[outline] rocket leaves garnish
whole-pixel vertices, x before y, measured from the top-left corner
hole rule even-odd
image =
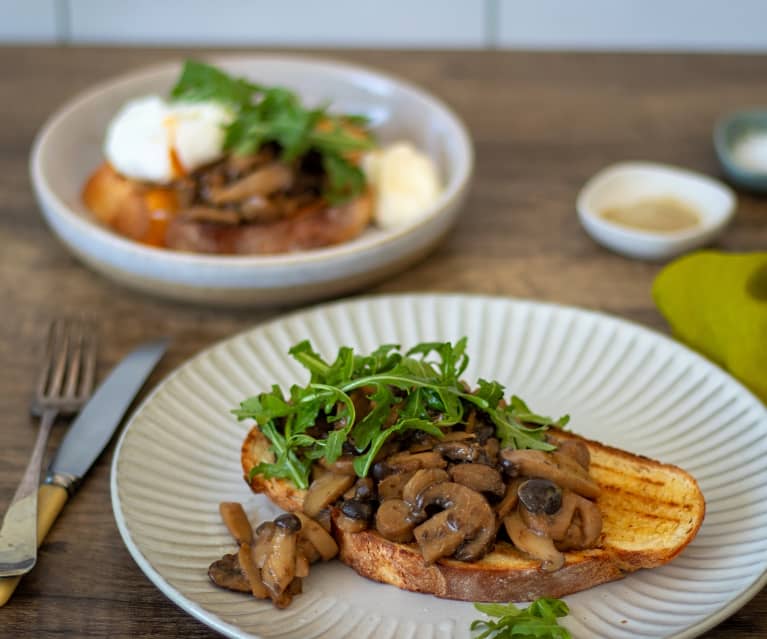
[[[378,452],[389,438],[409,430],[421,430],[440,439],[445,429],[465,422],[473,407],[493,423],[502,447],[550,450],[555,448],[544,439],[548,427],[562,427],[568,422],[566,416],[556,421],[533,413],[521,399],[513,395],[508,402],[503,401],[505,390],[501,383],[479,379],[477,391],[470,392],[460,380],[467,366],[466,337],[453,344],[448,342],[421,343],[403,354],[398,345],[383,345],[369,355],[359,355],[346,346],[340,349],[334,361],[326,362],[307,340],[293,346],[288,353],[311,374],[306,386],[292,385],[287,399],[279,387],[245,400],[233,412],[239,420],[254,419],[269,442],[276,459],[272,462],[263,462],[253,469],[252,474],[289,479],[299,488],[308,488],[312,461],[323,458],[331,464],[347,449],[353,451],[355,470],[360,477],[366,476]],[[365,415],[358,414],[352,394],[361,391],[371,404]],[[328,427],[321,436],[313,427],[320,423]]]
[[[570,609],[563,600],[543,597],[532,602],[528,607],[523,609],[516,606],[512,603],[506,604],[474,604],[477,610],[494,619],[490,620],[477,620],[471,623],[471,631],[478,634],[474,634],[474,639],[572,639],[571,633],[559,625],[558,618],[569,615]]]
[[[255,154],[264,144],[275,143],[280,147],[282,160],[290,163],[310,152],[318,153],[326,175],[325,198],[332,203],[338,203],[355,196],[363,191],[366,183],[364,174],[357,164],[349,159],[349,155],[374,147],[373,138],[362,128],[367,122],[364,116],[331,114],[326,105],[313,109],[306,108],[294,92],[280,87],[266,87],[251,83],[242,78],[234,78],[214,67],[197,61],[187,60],[178,81],[171,91],[171,96],[174,100],[193,102],[207,100],[216,101],[226,105],[234,111],[235,118],[225,129],[224,150],[240,155]]]

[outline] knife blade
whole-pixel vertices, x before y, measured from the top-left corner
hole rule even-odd
[[[133,400],[167,349],[169,340],[164,338],[145,343],[127,355],[110,373],[98,388],[69,429],[50,464],[44,484],[40,486],[38,497],[37,526],[37,545],[41,544],[69,497],[74,493],[82,479],[107,445]],[[0,578],[0,608],[9,600],[20,580],[22,575]]]
[[[100,386],[72,424],[50,463],[45,483],[62,486],[71,494],[106,446],[131,403],[149,375],[166,351],[169,340],[164,338],[143,344],[126,356],[112,371]]]

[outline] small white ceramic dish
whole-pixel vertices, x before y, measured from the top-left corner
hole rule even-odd
[[[128,74],[95,87],[67,103],[52,116],[37,136],[30,162],[31,179],[43,214],[54,232],[69,249],[89,266],[125,285],[165,297],[215,305],[253,305],[295,304],[359,289],[422,258],[444,236],[456,218],[467,193],[473,166],[473,147],[464,125],[444,103],[410,84],[366,68],[333,61],[295,56],[254,55],[217,57],[209,61],[234,75],[247,77],[260,83],[280,85],[296,90],[309,105],[331,100],[333,110],[366,114],[381,142],[408,139],[434,159],[446,186],[440,198],[426,215],[410,226],[385,231],[371,227],[355,240],[329,248],[272,256],[216,256],[179,252],[150,247],[128,240],[96,222],[81,201],[81,190],[87,177],[102,160],[101,146],[106,126],[118,108],[130,98],[151,93],[167,94],[178,76],[181,63],[167,64]]]
[[[590,179],[579,193],[576,205],[581,223],[592,238],[608,248],[629,257],[651,260],[667,259],[709,243],[724,229],[734,214],[736,202],[734,193],[724,184],[707,176],[674,166],[641,162],[627,162],[608,166]],[[699,224],[692,228],[673,232],[649,231],[631,228],[606,219],[600,215],[605,209],[629,205],[644,197],[671,197],[688,204],[697,211],[701,219]]]

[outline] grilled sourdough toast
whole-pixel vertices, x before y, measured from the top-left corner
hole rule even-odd
[[[407,590],[431,594],[445,598],[472,601],[528,601],[542,596],[559,597],[617,579],[638,569],[656,567],[671,561],[692,541],[701,525],[705,512],[704,498],[695,479],[680,468],[630,453],[563,431],[556,437],[581,441],[591,454],[590,474],[602,491],[596,502],[602,516],[602,531],[595,548],[565,552],[565,565],[557,570],[544,572],[539,561],[528,558],[506,541],[497,541],[491,551],[481,559],[470,563],[444,558],[430,565],[425,562],[416,544],[394,543],[371,529],[351,534],[334,525],[333,532],[340,549],[339,558],[363,576]],[[288,511],[301,511],[306,492],[283,479],[267,479],[257,473],[249,482],[250,470],[262,461],[273,461],[268,441],[256,426],[250,432],[242,446],[241,460],[245,478],[254,492],[266,494],[273,502]]]

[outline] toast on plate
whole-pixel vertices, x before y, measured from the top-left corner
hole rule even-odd
[[[598,495],[593,500],[601,516],[601,528],[593,546],[581,549],[563,549],[563,564],[553,569],[540,559],[517,549],[512,542],[513,531],[499,535],[480,558],[468,562],[445,556],[429,562],[417,543],[391,541],[371,527],[356,532],[343,522],[349,518],[336,505],[330,509],[333,521],[332,532],[339,546],[339,558],[363,576],[407,590],[428,593],[445,598],[472,601],[528,601],[542,596],[559,597],[617,579],[635,570],[660,566],[675,558],[694,538],[704,518],[705,502],[696,480],[682,469],[589,440],[569,432],[559,430],[553,436],[561,448],[576,446],[588,450],[588,472],[598,487]],[[266,438],[256,425],[249,433],[242,446],[241,459],[244,476],[253,491],[267,495],[274,503],[291,512],[304,510],[307,493],[284,479],[268,478],[250,471],[260,463],[273,461],[274,457]],[[448,459],[447,472],[454,481],[453,463]]]

